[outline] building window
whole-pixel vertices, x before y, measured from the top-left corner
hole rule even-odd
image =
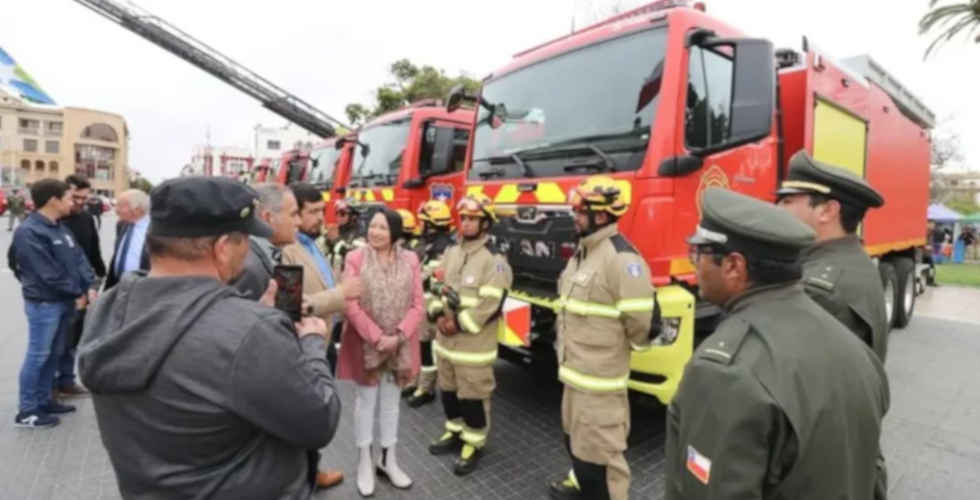
[[[84,175],[91,179],[102,180],[114,180],[114,169],[115,149],[101,146],[78,144],[75,148],[75,172]]]
[[[52,121],[46,123],[46,134],[54,136],[61,136],[63,129],[63,122],[56,122]]]
[[[21,165],[20,165],[22,169],[29,170],[30,168],[30,161],[25,159],[21,161]]]
[[[37,160],[35,163],[35,170],[38,171],[43,171],[45,166],[45,164],[42,160]]]
[[[23,144],[23,150],[26,152],[38,152],[38,141],[35,139],[24,139]]]
[[[278,150],[282,147],[280,141],[274,140],[268,140],[267,143],[267,149],[272,150]]]
[[[59,165],[57,161],[53,161],[49,162],[49,171],[52,173],[56,174],[58,173]]]
[[[52,154],[58,154],[60,151],[60,145],[58,141],[45,141],[45,152]]]
[[[118,135],[112,127],[103,123],[98,123],[86,127],[82,132],[81,137],[83,138],[109,142],[118,142]]]

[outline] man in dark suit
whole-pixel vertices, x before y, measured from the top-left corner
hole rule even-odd
[[[149,223],[149,212],[150,204],[149,197],[145,192],[134,189],[126,191],[119,195],[116,210],[120,220],[117,226],[117,236],[112,259],[110,263],[105,285],[106,291],[114,286],[126,272],[138,270],[148,270],[150,266],[149,256],[145,247],[145,238]]]

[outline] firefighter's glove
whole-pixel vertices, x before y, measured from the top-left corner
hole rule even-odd
[[[437,327],[442,334],[448,337],[452,337],[459,332],[459,327],[455,318],[453,315],[447,312],[439,317],[437,320]]]

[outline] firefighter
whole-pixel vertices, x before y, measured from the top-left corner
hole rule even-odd
[[[628,200],[612,178],[607,176],[592,176],[580,183],[570,194],[575,226],[580,237],[579,246],[559,278],[559,308],[556,319],[559,378],[563,383],[562,422],[566,446],[571,456],[572,468],[567,477],[550,484],[551,498],[602,500],[627,498],[630,476],[629,468],[624,456],[630,424],[627,391],[631,350],[649,348],[660,329],[660,319],[648,266],[630,242],[618,232],[617,221],[628,209]]]
[[[422,232],[422,254],[420,260],[422,264],[422,278],[427,309],[431,307],[437,312],[441,311],[441,299],[433,293],[433,271],[440,266],[443,255],[447,248],[455,244],[451,231],[452,216],[449,206],[441,200],[430,200],[419,207],[418,218]],[[432,342],[437,332],[435,324],[431,321],[426,321],[422,328],[420,337],[421,343],[421,369],[415,387],[411,388],[407,402],[409,407],[418,408],[434,400],[435,388],[437,377],[437,366],[432,351]]]
[[[365,231],[361,230],[360,219],[361,208],[354,199],[342,199],[335,202],[335,213],[337,218],[338,226],[335,234],[331,235],[329,230],[325,239],[326,255],[329,259],[335,275],[342,275],[346,254],[351,250],[365,245],[364,238]]]
[[[454,473],[460,476],[472,473],[478,462],[490,430],[490,397],[495,387],[493,364],[497,356],[497,331],[504,301],[512,280],[511,270],[504,255],[497,250],[491,242],[489,231],[496,218],[492,201],[484,194],[471,194],[462,198],[457,206],[462,242],[449,248],[435,274],[441,281],[439,288],[445,306],[436,319],[438,334],[433,346],[438,365],[438,381],[446,418],[444,434],[429,446],[432,455],[443,455],[461,449],[454,467]]]
[[[884,363],[887,349],[888,322],[882,284],[878,270],[866,253],[857,230],[868,208],[883,206],[884,200],[880,194],[863,180],[847,170],[816,161],[806,151],[800,151],[790,159],[788,176],[777,192],[777,204],[811,227],[817,233],[817,243],[801,253],[804,273],[803,282],[807,294],[873,349]]]
[[[406,209],[397,209],[396,211],[400,216],[402,220],[403,228],[402,247],[413,252],[419,257],[421,263],[422,251],[422,245],[420,237],[420,227],[414,214],[410,211]]]

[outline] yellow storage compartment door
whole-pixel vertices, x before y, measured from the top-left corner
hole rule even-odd
[[[865,121],[824,99],[817,97],[814,115],[813,144],[813,157],[817,160],[848,169],[860,177],[865,178],[866,151],[867,141],[867,125]]]

